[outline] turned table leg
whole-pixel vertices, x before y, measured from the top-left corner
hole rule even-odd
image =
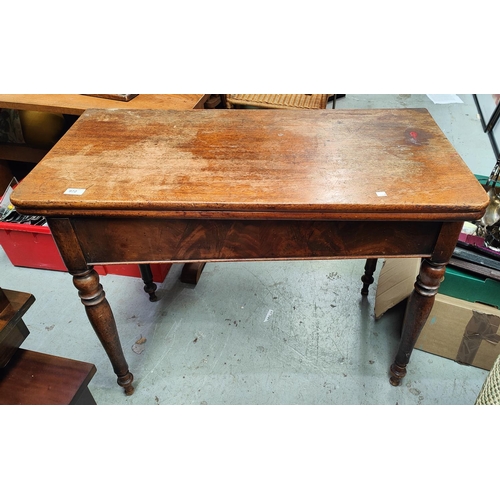
[[[129,372],[127,363],[125,359],[119,338],[114,317],[108,302],[105,297],[105,293],[99,281],[98,273],[90,266],[86,271],[77,273],[72,273],[74,286],[78,289],[80,298],[85,307],[87,315],[92,326],[103,346],[110,360],[116,375],[118,384],[124,388],[126,396],[134,393],[133,380],[133,375]]]
[[[420,273],[415,284],[414,289],[408,301],[403,325],[402,336],[397,354],[395,360],[390,370],[391,372],[390,383],[395,386],[400,385],[402,379],[406,374],[406,367],[415,344],[422,329],[432,309],[437,292],[445,272],[446,264],[436,264],[428,260],[424,260],[421,266]]]
[[[118,384],[124,388],[126,396],[134,393],[133,376],[129,371],[121,345],[114,317],[99,280],[99,276],[92,266],[88,265],[70,220],[65,218],[48,219],[47,221],[62,257],[69,272],[73,277],[73,282],[79,293],[80,298],[85,307],[87,315],[92,326],[107,354],[116,375]]]
[[[368,258],[366,262],[364,269],[365,273],[360,280],[363,282],[363,287],[361,291],[361,295],[368,295],[368,291],[369,285],[373,283],[374,281],[373,275],[375,271],[378,259],[374,258]]]
[[[444,276],[447,264],[453,253],[463,223],[459,222],[443,223],[439,237],[431,257],[422,261],[419,275],[416,280],[413,291],[408,300],[405,313],[400,344],[394,362],[390,368],[390,383],[394,386],[400,385],[407,372],[406,368],[416,342],[430,314],[441,282]]]

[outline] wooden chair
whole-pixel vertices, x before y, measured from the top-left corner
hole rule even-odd
[[[275,109],[326,109],[329,100],[333,100],[333,109],[335,106],[335,94],[225,94],[226,107],[230,109],[244,106],[248,106],[260,108]]]

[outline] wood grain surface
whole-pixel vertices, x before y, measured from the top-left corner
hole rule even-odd
[[[239,218],[265,217],[312,218],[412,219],[467,220],[479,217],[489,202],[485,192],[427,111],[422,109],[391,109],[385,110],[201,110],[179,111],[137,110],[88,110],[17,188],[12,198],[19,211],[46,215],[177,216]],[[80,195],[68,195],[68,189],[84,190]]]
[[[96,218],[76,218],[71,221],[86,261],[91,263],[168,261],[172,262],[205,261],[273,260],[355,258],[390,256],[428,256],[432,253],[441,229],[441,222],[398,221],[345,221],[243,220],[192,219],[126,218]]]
[[[19,348],[6,367],[0,370],[0,405],[66,405],[75,402],[87,389],[88,384],[96,372],[96,368],[93,364],[27,350]]]

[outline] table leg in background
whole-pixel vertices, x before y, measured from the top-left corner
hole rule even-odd
[[[368,258],[366,262],[364,269],[365,273],[360,280],[363,282],[363,286],[361,292],[362,295],[368,295],[368,288],[374,281],[373,275],[376,269],[377,261],[379,259],[373,258]]]
[[[142,279],[144,283],[144,291],[149,294],[149,301],[154,302],[158,300],[158,298],[156,295],[157,286],[154,282],[153,276],[150,264],[139,264],[139,267]]]

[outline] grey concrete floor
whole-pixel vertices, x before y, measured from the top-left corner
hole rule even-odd
[[[25,348],[94,363],[98,369],[89,387],[98,404],[107,405],[466,405],[472,405],[487,375],[485,371],[420,351],[414,350],[405,382],[397,389],[388,383],[388,370],[397,349],[403,310],[398,306],[378,320],[374,319],[374,300],[377,284],[376,279],[367,298],[360,296],[364,260],[285,262],[208,263],[197,286],[184,284],[179,281],[181,265],[174,265],[163,283],[158,285],[159,302],[149,303],[140,279],[112,275],[102,276],[101,281],[114,313],[125,354],[135,378],[135,393],[127,398],[118,386],[110,364],[89,323],[70,276],[61,272],[14,267],[0,247],[1,287],[33,293],[37,300],[24,317],[31,333],[24,344]],[[460,95],[464,104],[436,105],[425,95],[348,95],[336,102],[339,109],[359,108],[426,107],[472,171],[488,176],[494,164],[494,155],[488,139],[482,130],[471,95]],[[138,354],[132,348],[140,337],[146,339],[143,352]]]

